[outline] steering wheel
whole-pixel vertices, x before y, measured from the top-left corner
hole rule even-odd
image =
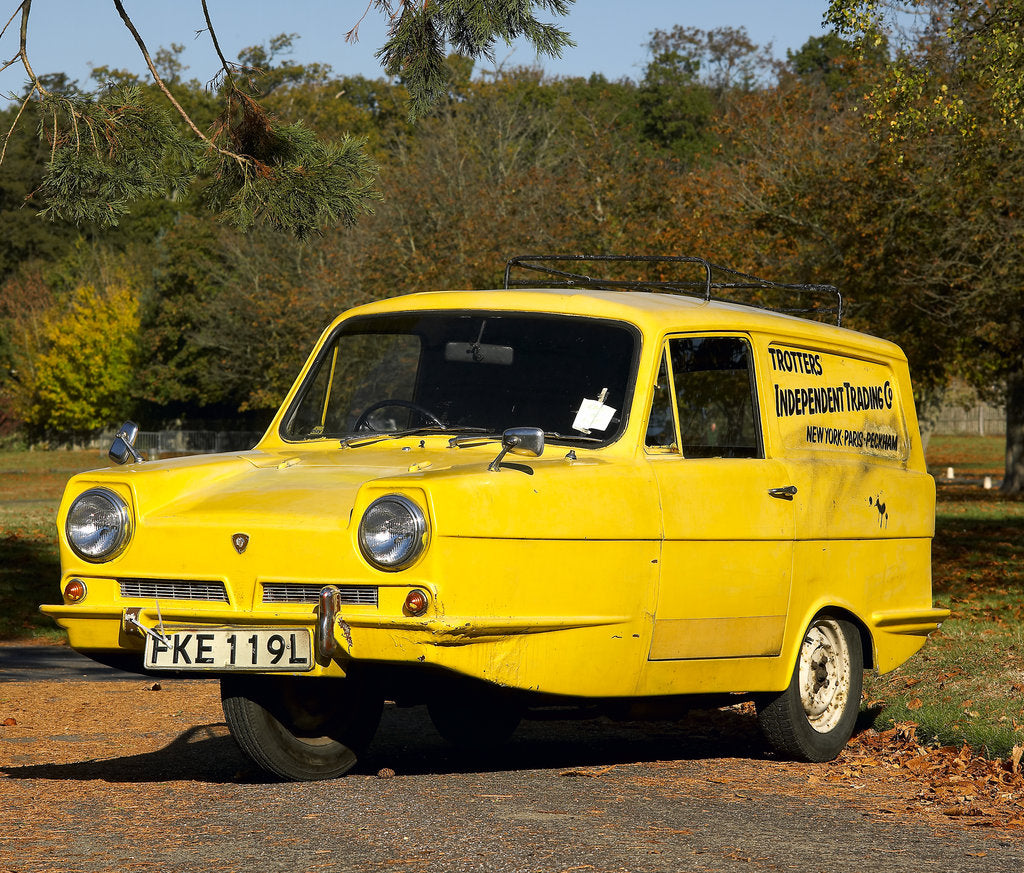
[[[379,409],[390,407],[399,407],[409,409],[419,414],[425,419],[444,430],[445,426],[437,416],[427,409],[413,402],[400,399],[387,399],[372,404],[362,411],[352,429],[357,431],[362,429],[376,431],[369,421],[370,416]]]

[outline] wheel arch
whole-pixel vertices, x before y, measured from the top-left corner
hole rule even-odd
[[[855,627],[860,635],[862,645],[863,669],[869,670],[874,668],[875,660],[874,642],[870,631],[865,622],[860,619],[856,614],[850,610],[839,606],[830,605],[819,608],[809,620],[805,622],[804,628],[809,627],[812,622],[819,618],[828,617],[847,621]]]

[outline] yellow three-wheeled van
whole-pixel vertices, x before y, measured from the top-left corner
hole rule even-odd
[[[346,312],[324,332],[264,437],[251,451],[143,462],[129,422],[110,449],[119,466],[78,475],[68,485],[59,513],[63,604],[42,608],[69,632],[72,647],[99,660],[146,672],[219,676],[227,722],[243,750],[269,772],[292,779],[327,778],[346,773],[377,727],[384,700],[425,704],[442,735],[458,743],[502,740],[532,708],[576,702],[628,711],[633,704],[684,704],[695,695],[744,694],[755,700],[766,738],[783,754],[807,760],[829,760],[848,742],[859,709],[863,669],[890,671],[917,651],[947,613],[931,606],[930,551],[934,520],[934,482],[926,472],[906,357],[889,342],[819,322],[714,299],[727,287],[758,296],[808,290],[727,274],[698,259],[592,259],[619,278],[605,281],[579,272],[576,258],[538,257],[509,263],[538,277],[527,288],[507,277],[504,290],[426,293],[384,300]],[[633,280],[631,269],[696,268],[695,281]]]

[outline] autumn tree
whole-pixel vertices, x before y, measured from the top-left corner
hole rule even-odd
[[[862,50],[889,38],[895,53],[867,93],[865,115],[876,137],[897,165],[913,152],[929,154],[929,167],[921,183],[935,183],[938,168],[944,188],[954,187],[955,195],[941,201],[945,210],[935,241],[930,265],[914,278],[930,297],[929,317],[956,328],[961,370],[985,393],[1002,393],[1007,417],[1006,464],[1003,491],[1024,493],[1024,269],[1018,257],[1024,232],[1014,180],[1020,180],[1024,142],[1024,29],[1024,1],[1015,0],[977,0],[952,4],[920,0],[900,4],[859,0],[831,0],[827,18]]]
[[[915,377],[919,406],[928,406],[947,377],[955,355],[954,338],[945,321],[934,317],[931,289],[919,281],[935,258],[954,191],[948,177],[927,152],[908,152],[903,163],[894,163],[883,146],[866,134],[858,109],[864,72],[853,68],[853,55],[838,53],[829,64],[794,65],[802,74],[784,76],[775,87],[747,95],[723,120],[721,135],[729,143],[731,162],[718,170],[718,191],[713,195],[726,222],[742,230],[748,270],[794,282],[834,282],[842,289],[846,325],[894,339],[908,352]]]
[[[52,306],[43,318],[40,346],[23,377],[18,414],[37,433],[89,432],[108,425],[123,416],[130,406],[130,389],[138,352],[138,293],[128,285],[116,284],[103,287],[83,285],[75,289],[63,305]]]
[[[769,49],[752,42],[744,28],[722,27],[706,30],[678,24],[669,30],[654,30],[648,44],[650,55],[640,85],[638,102],[643,118],[643,132],[652,142],[671,148],[682,160],[691,161],[698,155],[710,153],[716,143],[713,133],[714,122],[733,94],[749,91],[769,80],[777,67]]]
[[[140,317],[147,353],[139,365],[132,393],[145,420],[199,419],[231,421],[257,429],[263,426],[281,401],[319,333],[343,309],[371,299],[360,282],[358,265],[353,263],[353,233],[335,230],[302,244],[290,236],[265,229],[242,235],[204,216],[186,217],[154,246],[155,268]]]
[[[54,294],[44,275],[41,262],[24,263],[20,270],[6,280],[0,288],[0,425],[3,432],[23,424],[22,413],[31,406],[31,386],[35,384],[36,368],[45,345],[44,332],[46,319],[54,304]]]
[[[652,157],[641,132],[634,83],[606,81],[602,78],[546,80],[537,70],[513,69],[480,78],[464,77],[463,91],[423,122],[412,139],[385,164],[382,176],[386,198],[377,215],[364,223],[365,230],[378,229],[381,242],[369,247],[377,252],[378,274],[394,276],[383,285],[411,290],[445,287],[493,287],[500,281],[503,264],[510,255],[541,251],[634,251],[647,246],[646,240],[668,213],[663,207],[672,190],[663,175],[674,171],[671,157]]]

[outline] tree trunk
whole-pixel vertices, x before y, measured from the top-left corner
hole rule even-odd
[[[1008,377],[1006,392],[1006,459],[1004,480],[1001,491],[1008,494],[1024,494],[1024,372],[1017,372]]]

